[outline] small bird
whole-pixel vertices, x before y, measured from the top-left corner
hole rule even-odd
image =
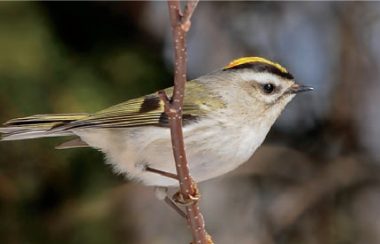
[[[260,57],[243,57],[233,61],[221,69],[187,82],[184,99],[183,112],[183,130],[190,173],[196,182],[204,181],[224,174],[234,169],[249,159],[254,152],[262,143],[271,127],[282,111],[297,93],[313,90],[312,88],[295,83],[293,76],[281,65]],[[75,136],[76,138],[57,146],[58,149],[81,147],[92,147],[104,152],[106,161],[112,165],[115,171],[144,184],[163,187],[178,186],[178,181],[156,172],[176,173],[167,116],[164,112],[164,104],[156,92],[145,96],[127,101],[92,114],[81,113],[69,114],[36,115],[13,119],[5,123],[0,129],[2,140],[16,140],[46,137]],[[166,88],[165,93],[172,94],[173,88]]]

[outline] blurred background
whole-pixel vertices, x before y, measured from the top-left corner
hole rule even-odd
[[[284,112],[269,134],[266,141],[249,162],[226,176],[200,184],[202,195],[202,207],[208,229],[216,243],[235,243],[286,244],[299,243],[380,244],[380,84],[379,80],[380,56],[380,3],[374,2],[201,2],[195,12],[188,37],[189,61],[189,79],[223,66],[233,59],[242,56],[263,56],[281,63],[295,76],[297,81],[315,87],[315,92],[297,96]],[[0,121],[4,122],[11,118],[41,113],[93,112],[119,102],[172,85],[172,49],[166,2],[88,2],[84,3],[56,2],[0,2]],[[114,175],[110,167],[105,164],[101,153],[91,149],[54,150],[54,146],[62,142],[63,138],[47,139],[0,143],[0,243],[189,243],[191,238],[185,222],[163,203],[155,199],[152,189],[129,182],[119,175]]]

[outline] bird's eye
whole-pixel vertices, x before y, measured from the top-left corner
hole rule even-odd
[[[263,85],[263,89],[264,93],[269,94],[270,94],[274,91],[275,87],[274,85],[270,83],[267,83]]]

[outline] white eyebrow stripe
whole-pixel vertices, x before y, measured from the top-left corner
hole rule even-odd
[[[242,72],[240,75],[243,80],[248,81],[255,81],[261,84],[271,83],[277,87],[281,85],[281,79],[275,75],[270,73],[266,73]]]

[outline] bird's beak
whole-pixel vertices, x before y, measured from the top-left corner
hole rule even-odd
[[[294,94],[302,92],[310,91],[314,90],[314,88],[309,86],[300,85],[295,83],[296,84],[294,84],[289,88],[289,92]]]

